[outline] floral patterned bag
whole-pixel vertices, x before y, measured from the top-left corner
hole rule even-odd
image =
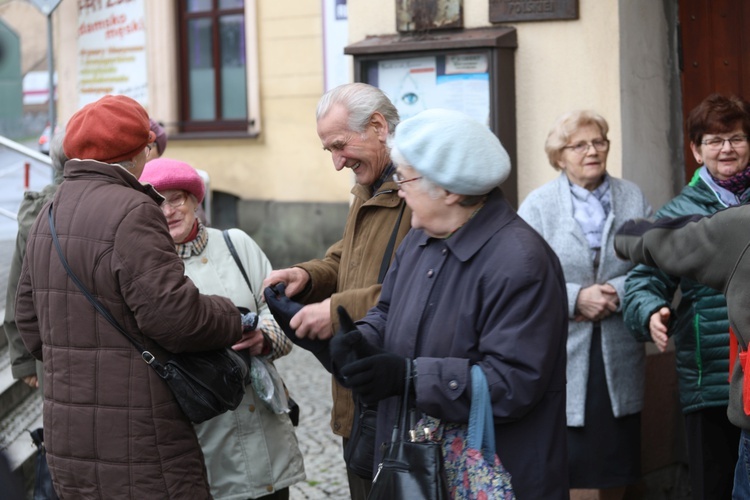
[[[437,419],[427,416],[421,419],[417,425],[417,429],[424,429],[424,439],[440,441],[442,445],[446,477],[451,499],[482,500],[496,499],[505,500],[514,500],[515,496],[511,484],[511,475],[503,466],[495,451],[494,428],[490,398],[486,378],[482,370],[478,365],[474,365],[471,372],[472,378],[472,399],[469,424],[442,423]]]

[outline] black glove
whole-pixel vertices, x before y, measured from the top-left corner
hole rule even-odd
[[[385,398],[398,395],[403,395],[405,386],[406,368],[406,358],[392,353],[383,352],[378,354],[355,361],[344,366],[340,369],[340,373],[348,387],[367,405],[373,405]]]
[[[305,305],[292,301],[285,293],[285,283],[278,283],[264,289],[264,295],[265,299],[271,313],[287,337],[296,345],[312,353],[330,373],[331,371],[331,362],[329,352],[329,344],[330,340],[325,340],[302,338],[297,337],[295,330],[291,328],[289,323],[293,316],[302,309]]]
[[[337,311],[339,318],[339,329],[337,333],[331,341],[330,347],[332,368],[331,372],[344,387],[351,387],[350,382],[344,374],[343,370],[347,366],[362,360],[384,354],[391,354],[384,350],[368,342],[356,326],[346,310],[343,306],[338,306]],[[401,371],[406,370],[401,366]],[[369,403],[363,400],[367,405]]]
[[[339,318],[339,328],[335,336],[331,339],[330,350],[332,373],[342,385],[346,385],[340,373],[340,369],[345,365],[367,356],[378,354],[382,350],[368,343],[356,326],[346,310],[343,306],[338,306],[337,311]]]

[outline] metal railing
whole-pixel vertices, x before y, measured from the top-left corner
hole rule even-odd
[[[51,167],[52,163],[50,157],[5,137],[0,134],[0,145],[13,151],[27,158],[35,160],[35,161]],[[0,206],[0,215],[17,221],[17,214]],[[0,178],[6,175],[15,174],[19,166],[15,165],[11,167],[0,169]]]
[[[0,145],[4,146],[21,154],[28,157],[46,164],[51,167],[52,166],[52,162],[49,156],[38,152],[12,140],[0,135]]]

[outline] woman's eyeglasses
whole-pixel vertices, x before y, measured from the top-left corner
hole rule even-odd
[[[588,153],[590,147],[592,147],[598,152],[603,152],[608,150],[609,146],[609,140],[602,139],[598,139],[590,142],[580,142],[576,144],[569,146],[565,146],[561,149],[570,149],[575,153],[580,155]]]
[[[395,183],[396,181],[397,186],[400,187],[404,184],[410,182],[419,180],[423,178],[422,176],[413,177],[408,179],[404,178],[402,174],[398,172],[397,172],[393,174],[393,179]]]
[[[167,205],[173,208],[178,208],[182,206],[186,203],[187,199],[187,195],[184,193],[182,193],[165,200],[161,205],[162,208],[165,208]]]
[[[725,142],[729,142],[730,146],[735,149],[743,147],[747,145],[748,136],[744,135],[737,135],[729,138],[715,137],[702,141],[701,140],[701,144],[712,150],[719,150],[723,148]]]

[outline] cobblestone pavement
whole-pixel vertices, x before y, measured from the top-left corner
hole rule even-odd
[[[332,404],[331,391],[331,376],[320,364],[312,354],[296,346],[290,354],[276,361],[275,363],[291,394],[300,407],[300,421],[297,430],[299,445],[304,457],[307,480],[290,487],[290,500],[313,499],[349,499],[349,493],[345,467],[342,456],[342,443],[341,438],[333,434],[330,428],[330,412]]]

